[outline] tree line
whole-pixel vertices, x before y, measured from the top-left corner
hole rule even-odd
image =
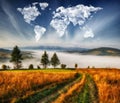
[[[49,57],[46,51],[45,50],[42,56],[41,55],[40,64],[44,67],[42,68],[46,68],[50,65],[52,65],[55,69],[59,64],[60,66],[60,61],[56,53],[55,52],[49,61]],[[18,46],[15,46],[12,51],[11,55],[10,62],[12,62],[14,66],[13,68],[15,69],[19,69],[22,68],[22,62],[23,58],[22,57],[22,53]],[[28,68],[31,69],[33,69],[33,67],[34,69],[33,64],[30,64]],[[61,67],[65,68],[67,66],[65,64],[61,64]],[[9,66],[3,65],[2,64],[2,68],[5,69]],[[39,69],[40,67],[38,64],[37,68]]]

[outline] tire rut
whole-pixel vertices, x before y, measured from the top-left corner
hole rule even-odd
[[[75,92],[79,89],[83,89],[82,88],[85,82],[85,78],[86,78],[84,74],[83,73],[82,79],[75,83],[73,84],[75,85],[73,85],[69,88],[66,90],[68,91],[62,94],[53,102],[51,103],[66,103],[66,100],[68,100],[68,98],[72,96],[73,92]],[[71,103],[70,101],[69,103]]]
[[[55,99],[53,98],[57,97],[68,90],[68,88],[72,87],[73,85],[81,80],[81,77],[78,77],[77,79],[72,82],[71,82],[65,86],[54,93],[49,95],[46,97],[42,99],[38,102],[36,103],[48,103],[52,102],[51,99]]]
[[[87,82],[90,92],[89,90],[90,98],[90,102],[93,103],[99,103],[99,100],[98,89],[93,79],[89,74],[87,77]]]

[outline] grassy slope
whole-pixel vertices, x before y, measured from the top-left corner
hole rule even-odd
[[[92,49],[82,52],[84,54],[95,55],[99,55],[106,56],[104,55],[113,56],[120,56],[120,50],[118,49],[113,48],[101,47],[102,48],[98,48]]]

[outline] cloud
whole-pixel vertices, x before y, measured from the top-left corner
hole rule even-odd
[[[60,37],[62,37],[65,33],[65,31],[69,23],[70,22],[66,20],[68,19],[62,19],[64,20],[59,19],[55,19],[51,21],[50,25],[56,30]]]
[[[21,8],[17,8],[18,11],[21,12],[22,16],[23,15],[25,22],[28,22],[26,23],[30,24],[32,20],[33,22],[40,14],[41,16],[41,14],[38,9],[35,5],[31,6],[30,5],[27,7]]]
[[[35,3],[32,3],[32,5],[36,5],[40,3],[37,2],[33,2]]]
[[[45,10],[49,5],[48,3],[44,2],[43,3],[39,3],[39,4],[41,8],[41,10]]]
[[[41,26],[37,25],[34,27],[34,31],[36,35],[35,36],[36,41],[40,41],[39,40],[43,35],[46,31],[46,28],[45,28]]]
[[[82,28],[82,29],[84,33],[82,34],[84,34],[84,38],[89,38],[89,37],[93,38],[94,36],[94,34],[91,28],[89,28],[86,26]]]
[[[3,20],[2,22],[6,25],[8,25],[8,22],[12,23],[11,24],[12,27],[13,25],[14,30],[12,31],[17,32],[15,33],[22,37],[24,37],[24,36],[22,32],[18,23],[18,21],[16,15],[13,11],[12,5],[8,2],[5,0],[1,0],[0,2],[0,6],[3,11],[7,16],[8,20],[7,22]],[[7,32],[9,28],[5,28],[6,30]],[[3,16],[2,18],[4,18]],[[11,32],[10,30],[9,32]],[[13,35],[13,34],[12,33],[12,35]]]
[[[74,26],[78,25],[81,26],[85,23],[88,18],[91,17],[92,13],[96,12],[102,9],[103,8],[98,7],[88,6],[80,5],[76,5],[76,6],[65,8],[62,6],[57,8],[56,11],[53,12],[53,17],[50,23],[51,26],[56,30],[60,37],[64,35],[68,25],[71,23],[69,22],[73,23]]]

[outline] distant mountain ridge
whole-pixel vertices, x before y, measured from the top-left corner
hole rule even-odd
[[[36,46],[32,47],[34,46],[30,46],[29,47],[25,47],[21,48],[24,49],[37,50],[42,50],[55,51],[53,50],[58,51],[64,51],[62,52],[67,51],[81,51],[88,50],[86,48],[74,47],[69,47],[55,46]]]
[[[91,55],[95,55],[108,56],[120,56],[120,49],[113,48],[107,47],[101,47],[99,48],[91,49],[84,51],[81,52],[82,54],[89,55],[87,54]]]
[[[11,50],[0,48],[0,52],[7,52],[7,53],[11,52]]]
[[[27,49],[38,50],[42,50],[55,51],[53,50],[63,52],[73,53],[77,53],[85,55],[94,55],[109,56],[120,56],[120,49],[108,47],[102,47],[90,49],[77,47],[69,47],[55,46],[38,46],[34,47],[24,47]]]

